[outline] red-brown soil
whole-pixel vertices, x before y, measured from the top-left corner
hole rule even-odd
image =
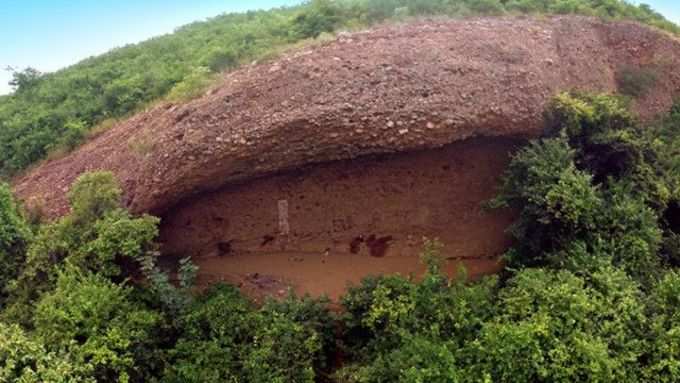
[[[644,119],[669,109],[674,96],[680,95],[680,41],[654,29],[628,22],[607,22],[590,18],[566,16],[541,19],[525,18],[487,18],[451,21],[432,21],[382,27],[358,33],[340,35],[337,39],[307,50],[292,52],[273,62],[254,65],[226,74],[222,83],[199,99],[183,104],[162,104],[119,124],[66,157],[43,164],[13,183],[17,194],[29,203],[40,203],[52,218],[68,211],[65,194],[75,178],[83,172],[102,169],[114,171],[125,188],[127,206],[135,212],[161,213],[194,194],[260,176],[305,165],[375,154],[433,148],[474,136],[538,135],[542,131],[543,111],[551,97],[564,90],[616,91],[616,74],[627,67],[654,67],[661,81],[633,106]]]
[[[666,110],[680,91],[680,41],[654,29],[628,22],[607,22],[590,18],[566,16],[547,18],[485,18],[451,21],[434,20],[380,27],[368,31],[339,35],[335,40],[284,55],[275,61],[251,65],[224,75],[223,81],[202,97],[185,104],[161,104],[114,127],[66,157],[43,164],[14,182],[15,193],[30,205],[40,205],[51,218],[68,212],[65,195],[75,178],[86,171],[111,170],[123,184],[126,206],[136,213],[149,212],[163,216],[163,241],[168,252],[193,254],[203,267],[203,279],[260,273],[250,279],[275,289],[284,284],[271,280],[278,275],[305,291],[337,293],[337,286],[365,272],[388,270],[416,271],[415,253],[406,244],[422,235],[440,236],[453,256],[492,256],[503,249],[507,239],[502,231],[509,218],[501,215],[479,218],[476,203],[490,196],[509,147],[502,137],[535,137],[542,133],[544,107],[556,93],[572,89],[611,92],[617,91],[616,75],[627,68],[654,68],[660,81],[632,105],[644,120]],[[288,203],[290,234],[285,242],[278,233],[278,201],[285,199]],[[446,172],[438,162],[446,157],[457,158]],[[328,248],[326,264],[317,263]],[[303,261],[287,262],[287,258],[303,257]],[[466,140],[476,137],[487,137],[483,141]],[[335,270],[341,277],[330,279]]]
[[[520,143],[514,139],[468,139],[436,150],[334,162],[310,167],[229,187],[196,197],[168,211],[163,217],[161,240],[164,254],[191,255],[200,267],[202,284],[222,280],[241,285],[250,290],[284,295],[290,285],[299,293],[326,294],[335,299],[339,297],[349,282],[357,283],[367,275],[384,273],[419,274],[424,270],[419,260],[423,237],[438,238],[445,246],[446,269],[453,275],[457,264],[463,261],[471,277],[498,271],[500,267],[497,256],[509,246],[509,238],[503,233],[513,217],[509,212],[485,212],[480,205],[494,195],[499,175],[509,160],[509,155]],[[289,233],[281,231],[279,201],[286,201]]]
[[[315,297],[326,296],[336,303],[350,285],[357,285],[364,276],[388,274],[412,275],[417,278],[425,272],[425,268],[416,256],[389,256],[381,259],[344,253],[333,253],[324,259],[316,253],[307,253],[293,252],[287,253],[276,252],[265,254],[242,254],[229,258],[210,257],[197,259],[195,263],[200,267],[197,284],[202,288],[218,282],[223,282],[239,286],[244,293],[260,302],[266,297],[285,297],[291,290],[299,294],[308,294]],[[458,276],[458,267],[464,265],[466,275],[472,280],[501,271],[503,266],[500,260],[496,258],[464,259],[449,258],[444,261],[443,270],[454,279]],[[464,250],[464,242],[455,246],[456,250]]]

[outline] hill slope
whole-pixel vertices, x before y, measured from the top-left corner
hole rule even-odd
[[[289,54],[277,61],[243,68],[225,76],[222,84],[198,99],[185,104],[165,104],[127,120],[66,157],[42,165],[15,182],[15,192],[28,203],[41,204],[52,217],[66,212],[64,192],[79,174],[100,168],[114,171],[124,186],[127,206],[136,212],[150,211],[157,214],[198,192],[217,189],[224,185],[307,164],[352,158],[368,154],[407,151],[436,147],[474,136],[535,136],[541,133],[542,115],[546,102],[559,91],[574,89],[611,92],[617,90],[619,74],[632,68],[652,68],[657,78],[651,90],[635,101],[634,107],[644,119],[667,109],[680,90],[680,42],[662,33],[630,22],[607,23],[584,17],[558,17],[542,20],[522,18],[485,18],[463,21],[445,21],[390,26],[340,37],[317,48]]]
[[[227,14],[179,28],[176,32],[140,43],[113,50],[107,54],[87,59],[69,68],[43,75],[30,68],[15,74],[14,82],[17,89],[13,95],[0,97],[0,177],[14,175],[51,153],[59,153],[71,150],[85,140],[93,128],[100,131],[110,125],[113,120],[127,116],[162,98],[172,99],[194,97],[219,72],[274,54],[300,41],[327,31],[362,28],[384,21],[431,15],[465,17],[476,15],[500,15],[510,13],[580,14],[612,19],[636,20],[676,33],[680,32],[680,28],[646,5],[635,6],[623,0],[523,0],[519,1],[491,0],[312,0],[295,7],[236,14]]]

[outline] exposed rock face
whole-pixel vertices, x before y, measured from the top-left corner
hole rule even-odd
[[[499,174],[505,169],[510,155],[523,142],[502,138],[477,138],[454,143],[441,148],[412,153],[369,156],[311,166],[230,186],[186,200],[163,214],[160,240],[164,254],[183,256],[191,255],[200,268],[199,280],[203,285],[220,279],[249,287],[249,275],[268,276],[296,287],[298,291],[318,295],[325,293],[332,298],[339,298],[349,282],[357,283],[366,275],[388,273],[419,273],[424,269],[419,260],[423,237],[436,238],[445,245],[444,269],[454,275],[460,261],[465,264],[471,277],[500,270],[497,258],[512,243],[505,231],[514,217],[513,212],[484,211],[481,204],[494,196]]]
[[[163,104],[121,123],[64,158],[41,165],[14,183],[16,193],[27,202],[40,201],[53,218],[68,211],[64,193],[80,173],[100,169],[112,170],[124,186],[127,206],[134,211],[160,214],[197,193],[211,191],[233,183],[305,165],[369,155],[433,148],[472,137],[518,136],[525,137],[540,135],[544,106],[556,92],[572,89],[614,92],[616,73],[626,67],[655,66],[660,78],[652,92],[636,102],[635,108],[644,119],[668,108],[680,87],[680,42],[660,32],[632,23],[608,23],[583,17],[559,17],[540,20],[525,18],[486,18],[461,21],[437,21],[391,26],[342,36],[322,45],[289,54],[274,62],[254,65],[225,75],[223,83],[199,99],[182,105]]]
[[[161,241],[174,253],[188,255],[211,255],[228,256],[242,252],[268,252],[280,250],[322,253],[326,251],[369,255],[380,258],[387,253],[417,255],[423,236],[436,237],[448,243],[465,243],[477,238],[478,247],[463,256],[478,257],[503,251],[508,242],[493,243],[490,238],[504,231],[510,223],[511,215],[506,214],[506,219],[498,220],[500,213],[483,211],[481,204],[495,195],[499,174],[505,169],[511,153],[524,142],[500,138],[488,139],[481,138],[462,141],[440,148],[413,153],[372,156],[311,166],[227,187],[186,200],[164,214]]]

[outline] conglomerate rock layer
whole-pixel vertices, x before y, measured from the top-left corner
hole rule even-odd
[[[133,211],[161,214],[189,197],[227,185],[314,163],[321,163],[383,153],[405,152],[434,148],[472,137],[531,137],[541,134],[544,107],[557,92],[574,89],[603,92],[617,91],[617,73],[632,68],[653,68],[658,78],[653,88],[633,104],[642,119],[666,110],[680,91],[680,42],[667,34],[632,22],[607,22],[591,18],[563,16],[539,19],[522,17],[455,20],[431,20],[384,26],[357,33],[341,33],[333,40],[291,52],[273,61],[251,65],[224,75],[220,84],[199,98],[184,104],[163,103],[122,122],[65,157],[42,164],[14,182],[15,192],[29,204],[38,202],[52,218],[68,211],[65,194],[75,178],[83,172],[102,169],[114,171],[125,190],[125,205]]]

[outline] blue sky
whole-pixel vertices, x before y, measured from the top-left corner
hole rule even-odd
[[[0,0],[0,88],[0,95],[9,92],[8,82],[11,76],[4,68],[8,66],[19,68],[30,66],[44,72],[57,70],[90,56],[103,53],[115,47],[137,42],[159,35],[171,32],[178,26],[228,12],[297,4],[300,0],[112,0]],[[676,22],[680,23],[680,0],[648,0],[644,1]]]

